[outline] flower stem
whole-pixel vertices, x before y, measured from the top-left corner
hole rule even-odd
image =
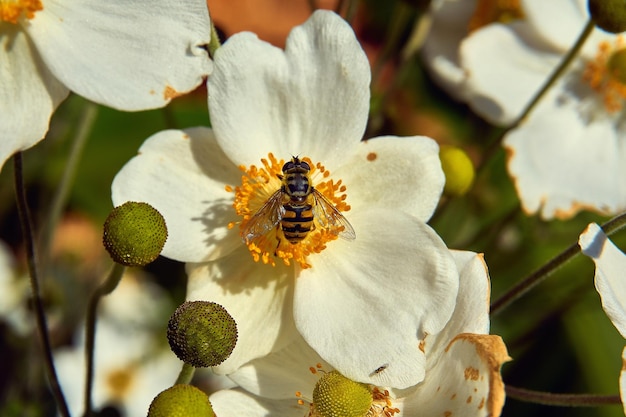
[[[576,242],[534,272],[520,281],[508,291],[491,304],[490,315],[495,315],[547,278],[559,268],[581,253],[581,249],[577,242]],[[613,218],[601,226],[603,230],[607,235],[611,235],[626,227],[626,212]]]
[[[83,110],[67,161],[66,161],[64,173],[55,195],[42,233],[41,240],[42,268],[47,264],[51,242],[62,211],[65,204],[75,177],[78,165],[80,161],[87,140],[92,129],[98,113],[98,105],[91,102],[87,102]]]
[[[35,314],[37,331],[42,347],[45,367],[48,379],[60,413],[64,417],[69,417],[70,413],[55,370],[52,354],[52,350],[48,332],[48,328],[41,295],[37,256],[33,227],[26,196],[24,183],[22,153],[18,152],[13,156],[14,164],[14,180],[17,206],[22,230],[25,242],[34,310]]]
[[[99,302],[102,297],[112,292],[118,285],[123,275],[125,270],[124,266],[116,263],[107,278],[94,292],[90,298],[86,315],[85,355],[86,361],[86,373],[84,398],[85,416],[92,416],[92,403],[91,394],[93,386],[94,362],[94,347],[96,324],[96,315]]]
[[[563,58],[560,63],[555,69],[539,91],[535,95],[525,108],[522,113],[505,131],[502,136],[512,129],[518,126],[524,120],[552,86],[560,77],[575,58],[585,42],[595,27],[595,25],[591,19],[587,23],[573,46]]]
[[[183,365],[175,384],[189,384],[191,381],[195,372],[195,367],[187,363],[183,363]]]
[[[570,407],[595,407],[616,404],[621,404],[621,400],[619,395],[574,394],[554,393],[530,390],[516,387],[506,384],[506,394],[508,398],[512,398],[521,401],[534,403],[553,406]]]

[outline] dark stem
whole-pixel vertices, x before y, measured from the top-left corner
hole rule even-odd
[[[124,266],[119,264],[115,264],[107,279],[95,290],[91,297],[87,308],[86,319],[85,351],[86,363],[86,377],[84,398],[85,416],[91,416],[93,408],[91,394],[93,388],[94,362],[94,349],[97,309],[100,299],[104,296],[110,293],[116,288],[122,277],[125,270]]]
[[[596,407],[608,405],[621,404],[621,399],[619,395],[574,394],[556,393],[537,391],[506,385],[506,393],[507,397],[521,401],[551,406],[570,407]]]
[[[499,313],[506,307],[536,286],[551,275],[558,269],[573,258],[580,254],[581,250],[578,243],[574,243],[554,258],[537,270],[525,278],[521,280],[513,287],[491,304],[490,314],[493,316]],[[626,213],[622,213],[605,223],[602,228],[607,235],[611,235],[620,230],[626,225]]]
[[[44,357],[44,363],[49,383],[60,413],[64,417],[69,417],[70,415],[63,392],[59,383],[54,365],[46,318],[41,295],[37,256],[34,233],[24,185],[22,153],[18,152],[13,156],[14,166],[14,180],[16,195],[16,200],[18,212],[25,243],[32,295],[33,305],[36,321],[36,326]]]

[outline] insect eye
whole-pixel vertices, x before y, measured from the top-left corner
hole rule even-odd
[[[309,170],[310,172],[310,165],[306,162],[302,161],[301,160],[299,164],[300,166],[300,167],[306,170]]]
[[[290,162],[285,163],[282,168],[282,171],[285,172],[288,170],[293,168],[294,167],[294,163],[292,161],[288,161]]]

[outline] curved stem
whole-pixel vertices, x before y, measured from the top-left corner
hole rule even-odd
[[[196,368],[189,364],[185,363],[183,363],[183,365],[175,384],[189,384],[191,381],[195,372]]]
[[[528,115],[536,105],[547,92],[555,82],[565,71],[574,59],[591,33],[595,27],[594,22],[590,19],[589,19],[575,43],[565,56],[557,67],[546,81],[542,87],[528,104],[522,113],[511,126],[507,128],[507,131],[519,125]]]
[[[99,106],[91,102],[86,102],[76,133],[74,137],[71,150],[65,165],[63,176],[59,184],[44,227],[41,238],[41,245],[42,263],[44,269],[49,255],[49,250],[53,236],[71,187],[73,183],[80,160],[86,143],[97,116]]]
[[[597,407],[606,405],[621,404],[621,399],[619,395],[574,394],[556,393],[537,391],[506,385],[506,394],[508,398],[512,398],[521,401],[552,406],[569,407]]]
[[[85,416],[92,416],[92,403],[91,394],[93,386],[94,362],[94,348],[96,324],[96,319],[97,309],[100,299],[104,296],[110,293],[116,288],[124,273],[125,267],[119,264],[115,264],[107,279],[96,289],[90,298],[86,315],[85,355],[86,359],[86,373],[84,399]]]
[[[42,347],[45,367],[48,379],[60,413],[64,417],[69,417],[70,413],[55,370],[52,354],[52,350],[48,332],[47,322],[44,310],[39,283],[40,282],[38,269],[37,252],[35,248],[35,241],[33,227],[28,206],[25,190],[23,175],[22,153],[18,152],[13,156],[14,164],[14,180],[17,206],[22,230],[25,242],[34,310],[35,314],[37,331]]]
[[[526,293],[548,277],[566,263],[581,253],[581,249],[577,242],[567,248],[553,259],[525,278],[521,280],[513,287],[491,304],[490,313],[492,316],[500,312],[506,307]],[[601,226],[604,232],[610,236],[626,226],[626,213],[622,213],[607,222]]]

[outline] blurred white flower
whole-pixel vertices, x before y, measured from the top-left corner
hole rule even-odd
[[[0,3],[0,117],[0,168],[13,153],[33,146],[45,136],[51,115],[70,90],[93,101],[122,110],[135,111],[165,106],[171,99],[197,87],[210,72],[212,67],[206,47],[210,39],[210,22],[206,2],[202,0],[194,0],[182,2],[168,0],[112,1],[76,0],[19,0]]]

